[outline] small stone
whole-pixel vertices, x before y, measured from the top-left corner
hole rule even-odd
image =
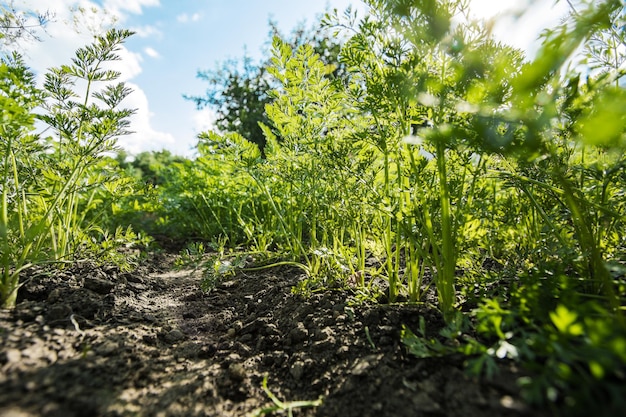
[[[16,349],[9,349],[6,353],[6,359],[9,364],[13,364],[18,363],[21,361],[22,355],[20,351]]]
[[[139,292],[146,291],[150,288],[148,286],[142,283],[138,283],[130,282],[128,283],[128,287],[135,292]]]
[[[57,288],[54,288],[49,294],[47,300],[49,304],[52,304],[57,302],[61,300],[62,298],[62,293],[61,289]]]
[[[230,289],[234,288],[238,286],[238,281],[234,280],[230,280],[232,281],[227,281],[220,283],[216,286],[216,288],[221,289]]]
[[[124,276],[127,282],[138,283],[144,284],[144,280],[141,276],[132,274],[125,274]]]
[[[326,340],[332,337],[334,333],[332,329],[333,328],[327,327],[323,328],[323,329],[316,331],[314,335],[314,339],[317,341],[321,341]]]
[[[144,316],[143,316],[145,320],[151,323],[155,323],[159,321],[158,320],[156,316],[152,314],[146,313],[148,314],[144,314]]]
[[[296,361],[291,367],[290,369],[290,373],[295,380],[298,381],[302,378],[304,371],[304,362],[300,361]]]
[[[22,359],[25,358],[31,359],[31,363],[42,359],[46,354],[45,347],[43,343],[40,339],[35,339],[31,345],[21,351],[21,355]]]
[[[197,343],[191,342],[184,342],[177,347],[174,352],[174,357],[181,359],[194,359],[198,358],[201,349],[201,345]]]
[[[103,279],[90,277],[84,278],[84,288],[85,288],[99,294],[105,295],[112,291],[115,286],[113,282]]]
[[[297,323],[296,327],[291,330],[289,334],[292,343],[299,343],[305,341],[308,337],[309,333],[302,322],[298,322],[300,323]]]
[[[382,359],[382,355],[370,355],[363,358],[359,359],[355,365],[352,370],[352,374],[358,376],[364,375]]]
[[[45,358],[48,362],[49,364],[53,364],[57,362],[58,358],[58,353],[52,350],[47,350],[45,353]]]
[[[218,343],[217,348],[218,351],[227,351],[232,349],[233,343],[232,341],[222,341]]]
[[[257,351],[261,351],[265,349],[262,348],[265,346],[265,337],[261,336],[257,339],[255,347]]]
[[[184,335],[181,331],[177,329],[173,329],[166,334],[164,338],[167,343],[175,343],[180,341],[184,339]]]
[[[500,403],[504,408],[517,411],[522,412],[526,410],[526,406],[521,402],[508,395],[504,395],[500,400]]]
[[[268,323],[264,328],[264,334],[267,336],[272,336],[276,335],[277,336],[281,334],[280,330],[278,328],[275,324],[271,323]]]
[[[272,354],[273,360],[273,361],[276,365],[281,366],[288,360],[288,356],[285,352],[277,351]]]
[[[342,345],[337,349],[337,355],[343,355],[348,353],[350,349],[349,348],[348,346]]]
[[[144,317],[141,313],[134,311],[130,311],[127,317],[130,321],[135,322],[143,321]]]
[[[238,363],[231,363],[228,368],[228,375],[231,380],[238,382],[243,381],[246,377],[247,375],[245,369],[242,364]]]
[[[241,361],[241,357],[239,354],[235,353],[230,353],[224,360],[224,362],[225,364],[230,365],[234,363],[239,363],[237,362]]]
[[[94,349],[97,354],[103,356],[109,356],[116,352],[119,348],[119,344],[111,341],[105,341],[105,342],[98,346]]]
[[[54,321],[68,319],[72,312],[72,310],[70,306],[66,304],[53,304],[48,308],[46,316],[47,316],[48,320]]]
[[[217,350],[217,346],[213,344],[209,345],[205,345],[201,346],[199,351],[198,354],[198,358],[201,359],[207,359],[212,358],[215,354]]]
[[[157,339],[154,335],[150,334],[144,334],[142,338],[143,342],[148,345],[156,345],[157,341]]]

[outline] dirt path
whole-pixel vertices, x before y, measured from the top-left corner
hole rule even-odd
[[[306,300],[291,294],[290,288],[302,278],[297,270],[279,269],[253,275],[241,274],[219,285],[208,294],[199,290],[200,273],[192,271],[173,271],[167,265],[130,274],[86,265],[62,273],[33,275],[21,291],[21,301],[15,311],[0,311],[0,417],[175,416],[246,416],[272,403],[261,387],[265,375],[271,392],[284,401],[324,399],[321,406],[294,410],[296,416],[540,416],[517,400],[514,374],[507,370],[493,382],[473,380],[463,373],[462,358],[418,359],[407,356],[398,338],[402,323],[415,328],[420,314],[432,323],[439,321],[434,313],[413,307],[384,306],[352,307],[346,304],[347,293],[335,291],[316,294]]]

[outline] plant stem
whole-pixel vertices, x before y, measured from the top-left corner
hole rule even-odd
[[[437,271],[437,285],[441,306],[446,320],[451,319],[454,311],[455,291],[454,285],[456,265],[455,235],[452,227],[453,223],[450,210],[450,199],[446,168],[445,145],[440,142],[437,145],[437,163],[439,182],[441,211],[442,233],[442,253],[441,255],[442,269]]]

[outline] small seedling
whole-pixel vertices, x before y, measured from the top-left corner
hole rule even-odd
[[[278,399],[269,389],[267,385],[267,375],[265,375],[262,384],[262,388],[268,397],[272,400],[273,404],[256,410],[249,415],[251,417],[265,416],[271,413],[277,412],[282,414],[286,412],[288,417],[293,417],[293,410],[298,408],[313,407],[317,407],[321,405],[323,400],[321,396],[318,400],[308,401],[296,401],[284,402]]]

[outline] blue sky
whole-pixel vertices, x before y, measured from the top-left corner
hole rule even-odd
[[[125,105],[139,109],[131,124],[135,134],[120,139],[119,144],[133,155],[141,151],[167,149],[176,154],[192,156],[197,133],[211,127],[213,118],[210,110],[197,111],[193,103],[183,99],[182,94],[201,95],[208,85],[196,78],[197,70],[213,69],[223,60],[242,57],[245,50],[251,57],[260,57],[262,48],[268,39],[268,19],[276,21],[283,33],[289,33],[299,22],[306,21],[310,24],[325,10],[336,8],[342,11],[351,4],[363,14],[366,8],[360,0],[315,0],[305,1],[283,0],[50,0],[15,0],[15,6],[43,10],[47,9],[56,13],[56,20],[49,25],[41,43],[36,42],[25,45],[27,62],[40,76],[49,67],[68,63],[76,48],[90,42],[93,32],[113,23],[117,26],[133,30],[138,33],[127,42],[122,53],[123,61],[117,64],[125,82],[135,90]],[[472,0],[473,10],[478,17],[487,18],[502,13],[493,32],[508,42],[531,51],[537,46],[533,43],[542,27],[553,24],[564,11],[565,1],[558,2],[555,10],[553,1],[537,0],[523,19],[514,18],[511,8],[522,9],[528,3],[518,0]]]

